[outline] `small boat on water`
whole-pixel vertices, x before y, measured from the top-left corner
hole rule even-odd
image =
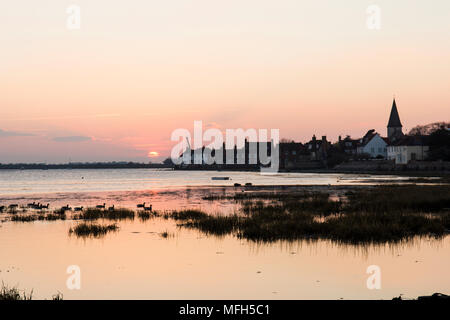
[[[213,177],[210,179],[215,180],[230,180],[230,178],[228,177]]]

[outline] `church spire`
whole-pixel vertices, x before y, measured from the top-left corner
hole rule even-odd
[[[388,124],[387,126],[388,128],[391,127],[391,128],[398,127],[402,127],[396,104],[395,97],[393,100],[393,104],[392,106]]]

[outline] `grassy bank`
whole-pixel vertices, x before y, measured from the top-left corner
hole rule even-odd
[[[351,243],[375,243],[405,240],[417,236],[427,236],[440,237],[450,232],[450,186],[420,186],[410,185],[408,186],[381,186],[348,192],[346,196],[336,201],[330,199],[327,193],[291,194],[274,193],[227,196],[228,198],[243,201],[241,211],[231,216],[210,216],[203,212],[195,210],[174,211],[167,215],[171,218],[181,221],[180,225],[197,229],[208,234],[219,235],[233,234],[241,238],[257,241],[266,241],[308,239],[329,239],[340,242]]]

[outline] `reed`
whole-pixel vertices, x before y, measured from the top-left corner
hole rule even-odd
[[[22,291],[15,287],[9,287],[3,283],[2,282],[2,286],[0,289],[0,300],[16,301],[17,300],[32,300],[32,296],[33,292],[32,290],[28,295],[25,291]]]

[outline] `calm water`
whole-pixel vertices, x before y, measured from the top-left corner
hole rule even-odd
[[[209,186],[232,185],[236,183],[244,184],[248,182],[258,185],[339,185],[369,183],[377,183],[381,181],[399,182],[404,181],[404,177],[393,176],[338,174],[292,173],[282,173],[275,175],[262,175],[257,172],[222,172],[200,171],[181,171],[146,169],[106,169],[104,170],[0,170],[0,196],[9,195],[41,193],[66,192],[125,191],[150,190],[191,186]],[[230,181],[211,180],[211,177],[230,177]]]
[[[23,289],[34,290],[35,298],[49,298],[58,291],[64,294],[65,299],[247,299],[389,299],[400,294],[411,297],[439,292],[450,293],[450,236],[440,240],[418,238],[401,244],[376,246],[359,246],[341,245],[328,241],[301,241],[260,244],[238,239],[232,236],[220,237],[207,236],[197,231],[178,228],[173,221],[157,218],[144,222],[137,219],[119,223],[120,229],[100,239],[81,239],[68,235],[68,230],[78,222],[70,221],[19,223],[8,221],[0,214],[0,281]],[[150,202],[159,209],[187,207],[207,208],[211,212],[224,212],[234,210],[232,202],[207,203],[200,198],[212,192],[226,192],[230,189],[217,186],[249,182],[261,185],[329,185],[360,184],[367,180],[373,183],[384,181],[399,181],[399,177],[380,177],[328,174],[284,174],[276,176],[262,176],[257,173],[181,172],[150,170],[50,170],[46,171],[0,171],[0,203],[36,201],[76,205],[80,204],[113,203],[131,207],[142,201]],[[379,265],[382,273],[382,290],[368,290],[366,285],[368,265]],[[78,265],[81,269],[81,290],[69,290],[66,286],[68,265]],[[230,176],[232,181],[211,181],[211,176]],[[164,239],[159,234],[166,231],[172,235]]]

